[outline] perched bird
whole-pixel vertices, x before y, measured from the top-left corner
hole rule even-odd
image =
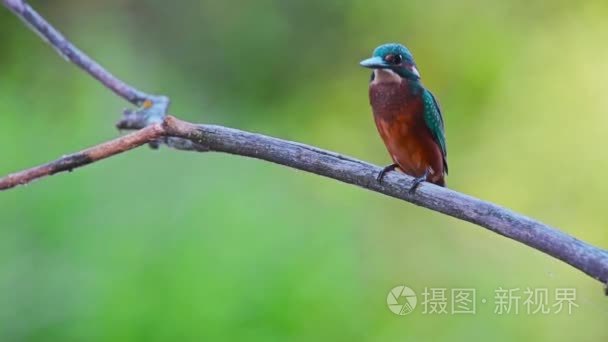
[[[394,163],[386,167],[379,173],[377,180],[381,182],[384,174],[397,168],[416,178],[409,192],[413,193],[421,182],[426,181],[445,187],[445,176],[448,171],[446,142],[444,124],[439,104],[431,92],[423,86],[412,55],[406,47],[400,44],[391,43],[379,46],[375,49],[371,58],[361,61],[360,66],[373,69],[369,89],[369,96],[375,122],[380,135]]]

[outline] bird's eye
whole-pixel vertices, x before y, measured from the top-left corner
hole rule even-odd
[[[403,56],[399,55],[390,54],[385,57],[385,61],[390,64],[395,65],[397,65],[401,63],[402,61],[402,57]]]

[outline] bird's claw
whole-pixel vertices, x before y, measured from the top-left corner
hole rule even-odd
[[[378,183],[382,183],[382,180],[385,175],[389,172],[394,170],[399,166],[396,164],[392,164],[383,168],[379,173],[376,178],[376,179]]]
[[[414,195],[416,190],[421,183],[426,181],[429,173],[429,172],[428,168],[423,175],[419,177],[414,178],[413,183],[408,192],[410,195]]]
[[[427,178],[430,172],[427,168],[425,172],[422,176],[414,178],[412,185],[408,191],[409,195],[414,195],[416,190],[421,183],[427,181]],[[397,164],[392,164],[383,168],[379,173],[376,178],[377,182],[382,184],[382,180],[387,173],[392,171],[399,167]]]
[[[408,191],[408,192],[410,195],[414,195],[417,188],[420,184],[426,180],[426,176],[421,177],[415,178],[412,185]]]

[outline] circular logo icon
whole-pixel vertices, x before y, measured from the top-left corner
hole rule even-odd
[[[387,296],[387,304],[389,309],[394,313],[398,315],[406,315],[410,313],[415,309],[417,302],[417,297],[414,291],[410,288],[406,286],[400,285],[402,286],[397,286],[390,290]]]

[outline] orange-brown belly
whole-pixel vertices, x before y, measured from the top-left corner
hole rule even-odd
[[[444,175],[442,154],[425,125],[422,117],[416,117],[409,115],[380,116],[375,115],[376,126],[392,159],[399,167],[404,172],[415,177],[421,177],[428,170],[427,180],[439,185],[444,185]]]

